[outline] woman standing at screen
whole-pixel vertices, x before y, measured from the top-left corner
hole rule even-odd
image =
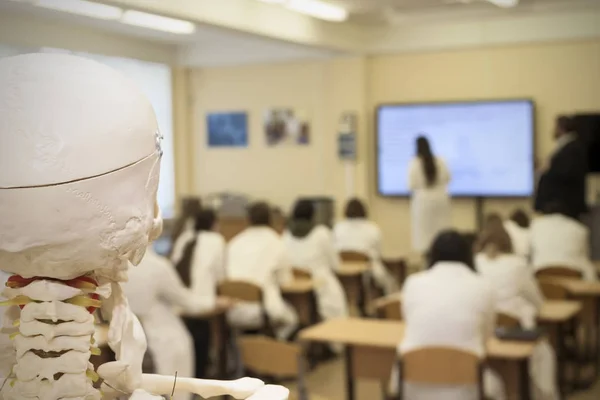
[[[414,250],[420,253],[427,253],[431,243],[438,233],[450,227],[451,223],[451,216],[450,197],[448,193],[447,186],[450,180],[450,174],[444,162],[433,154],[428,140],[423,136],[419,136],[416,141],[416,157],[410,162],[408,180],[409,188],[412,193],[411,204],[412,245]]]

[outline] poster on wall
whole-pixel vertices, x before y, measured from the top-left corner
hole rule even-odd
[[[207,116],[207,133],[209,147],[248,147],[248,122],[247,113],[243,112],[219,112],[217,113],[209,113]]]
[[[273,108],[266,111],[264,117],[264,130],[267,143],[270,146],[303,145],[309,145],[311,136],[310,125],[306,113],[300,110],[295,110],[288,108]]]

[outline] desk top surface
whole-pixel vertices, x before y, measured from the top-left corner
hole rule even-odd
[[[375,347],[387,349],[396,349],[404,334],[404,322],[354,318],[330,320],[301,331],[298,338],[304,342],[334,342],[349,345]],[[532,355],[536,343],[526,342],[503,341],[493,337],[488,343],[487,355],[492,358],[505,359],[524,359]]]
[[[575,301],[546,301],[543,305],[538,314],[538,319],[542,322],[566,322],[578,314],[582,308],[582,303]]]
[[[576,296],[583,296],[600,297],[600,282],[594,282],[586,281],[578,279],[566,278],[561,278],[557,277],[555,278],[545,278],[550,282],[557,283],[566,288],[569,294]]]

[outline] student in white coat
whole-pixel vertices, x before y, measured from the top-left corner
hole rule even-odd
[[[376,284],[383,289],[386,295],[393,293],[399,290],[396,280],[385,267],[381,259],[382,236],[380,228],[372,221],[368,219],[366,206],[358,199],[352,199],[348,201],[345,210],[345,219],[337,223],[334,228],[334,237],[335,245],[338,251],[352,251],[361,253],[370,257],[372,265],[372,274]]]
[[[403,288],[402,311],[405,322],[404,337],[398,348],[399,353],[403,353],[425,347],[447,347],[467,351],[482,357],[485,356],[487,341],[494,335],[495,323],[495,314],[493,293],[488,282],[474,271],[472,250],[467,242],[457,231],[444,231],[437,236],[432,245],[429,254],[429,269],[409,276]],[[432,386],[407,382],[404,386],[404,399],[416,399],[473,400],[478,398],[478,391],[476,387],[464,386]],[[506,398],[502,381],[492,370],[486,369],[484,373],[484,390],[486,397],[496,400],[502,400]],[[398,384],[395,371],[392,376],[392,390],[397,392]]]
[[[229,312],[228,317],[231,324],[239,329],[254,330],[262,327],[262,310],[263,306],[280,340],[289,340],[298,328],[298,316],[294,309],[284,301],[280,289],[280,285],[292,279],[291,267],[285,253],[285,249],[281,238],[271,226],[271,211],[267,203],[253,203],[248,210],[249,227],[233,238],[228,247],[226,265],[226,274],[228,279],[253,283],[261,287],[263,292],[263,305],[250,303],[238,304]]]
[[[522,327],[526,329],[532,329],[536,327],[536,316],[544,301],[543,295],[525,258],[514,253],[509,235],[503,227],[502,218],[496,214],[487,219],[489,223],[483,230],[478,241],[478,252],[475,258],[475,263],[477,271],[490,282],[494,290],[496,311],[503,313],[518,319]],[[543,400],[554,400],[559,398],[556,382],[556,357],[553,349],[547,340],[541,340],[536,346],[530,362],[530,376],[534,385],[532,394],[534,399]]]
[[[294,268],[304,269],[310,272],[315,282],[317,282],[316,293],[318,308],[320,316],[323,320],[348,316],[348,309],[347,300],[342,286],[334,272],[339,266],[339,256],[335,248],[331,232],[326,226],[314,224],[314,216],[315,212],[313,202],[302,200],[295,204],[289,225],[283,236],[288,258]]]
[[[421,136],[416,139],[417,156],[411,162],[409,166],[408,178],[409,188],[412,192],[411,201],[411,213],[412,245],[414,250],[422,254],[426,253],[437,234],[451,226],[451,205],[447,187],[450,180],[450,173],[444,161],[433,154],[428,141],[425,137]]]
[[[213,231],[216,224],[216,213],[211,209],[205,208],[198,213],[195,219],[195,236],[189,236],[186,241],[180,239],[177,245],[183,245],[183,249],[175,248],[172,260],[184,285],[197,295],[212,299],[216,298],[216,286],[225,276],[225,267],[224,263],[226,247],[224,238],[218,233]],[[206,378],[205,370],[208,362],[211,340],[211,326],[209,320],[194,318],[183,318],[194,342],[196,365],[196,378]]]
[[[531,248],[530,229],[530,219],[526,212],[520,209],[516,209],[511,215],[510,218],[504,221],[504,227],[510,237],[512,244],[514,253],[528,259],[530,255]]]
[[[174,375],[176,371],[179,377],[194,377],[194,350],[192,340],[185,326],[179,316],[175,314],[174,307],[190,313],[199,313],[215,308],[215,297],[197,295],[186,289],[177,275],[176,271],[168,260],[156,254],[150,245],[140,265],[129,270],[129,280],[122,285],[132,310],[138,317],[144,328],[148,343],[148,349],[151,353],[157,374],[166,375]],[[177,395],[176,399],[190,399],[189,395]]]
[[[563,205],[557,202],[547,206],[545,214],[533,220],[531,228],[532,258],[533,266],[535,271],[550,267],[559,266],[576,270],[581,272],[586,281],[598,281],[597,273],[589,255],[589,231],[586,226],[574,218],[568,216]]]

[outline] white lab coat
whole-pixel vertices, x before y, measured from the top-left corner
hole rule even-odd
[[[509,236],[511,240],[513,247],[514,253],[523,257],[529,258],[530,254],[531,247],[530,232],[528,228],[524,228],[520,226],[515,222],[511,220],[506,220],[503,225]]]
[[[486,280],[463,264],[452,262],[439,262],[430,269],[410,276],[404,285],[402,299],[402,310],[405,323],[404,337],[398,348],[399,353],[403,353],[425,347],[438,346],[454,348],[467,351],[484,358],[486,341],[494,335],[495,322],[494,298],[490,285]],[[473,400],[478,398],[478,391],[476,387],[466,386],[432,386],[407,383],[404,387],[404,398],[408,400],[439,400]],[[484,390],[487,397],[497,400],[506,398],[502,381],[492,370],[486,369],[484,373]],[[392,390],[397,389],[396,372],[392,376]]]
[[[283,243],[280,237],[272,228],[260,226],[258,227],[250,227],[234,237],[228,247],[226,273],[228,279],[246,281],[260,286],[263,291],[263,299],[265,311],[276,330],[277,337],[282,340],[288,338],[298,326],[298,316],[294,309],[284,301],[279,285],[292,279],[291,268],[285,254]],[[235,306],[228,314],[228,318],[231,324],[241,329],[257,329],[261,327],[262,321],[262,305],[248,303]]]
[[[339,267],[339,256],[334,246],[333,240],[330,230],[326,227],[321,225],[313,228],[307,236],[302,238],[294,237],[288,230],[284,233],[283,238],[288,258],[292,266],[310,272],[316,283],[316,295],[320,317],[325,320],[330,319],[347,317],[349,314],[347,301],[343,287],[335,274],[335,270]]]
[[[168,260],[156,254],[150,246],[139,266],[129,269],[129,281],[122,285],[133,313],[140,319],[147,337],[148,347],[152,354],[156,373],[162,375],[174,375],[176,371],[179,377],[194,377],[194,349],[192,341],[187,329],[175,311],[176,307],[190,313],[200,313],[214,308],[214,298],[200,296],[196,296],[182,284],[175,269]],[[175,399],[190,399],[189,394],[179,395],[175,394]]]
[[[575,219],[559,214],[552,214],[539,217],[533,220],[531,228],[532,261],[535,272],[550,266],[561,266],[583,272],[583,279],[589,281],[597,281],[597,274],[595,268],[589,257],[589,232],[587,227]]]
[[[174,248],[171,258],[173,265],[177,265],[183,256],[186,246],[196,237],[196,243],[190,269],[191,286],[190,288],[195,294],[216,299],[216,285],[225,278],[225,262],[226,244],[222,235],[216,232],[210,231],[201,231],[197,233],[189,232],[185,232],[180,236]]]
[[[408,176],[409,188],[412,192],[411,203],[411,213],[412,245],[414,250],[420,253],[424,253],[428,251],[430,246],[437,235],[442,231],[451,227],[451,210],[450,197],[448,193],[447,186],[450,180],[450,173],[444,161],[436,157],[435,160],[437,167],[437,180],[432,186],[428,186],[421,159],[417,157],[410,162],[409,169],[409,178]]]
[[[381,232],[378,226],[373,222],[362,218],[360,219],[348,219],[338,222],[334,228],[334,237],[335,245],[338,251],[352,251],[365,254],[370,257],[372,265],[372,273],[377,285],[384,289],[386,295],[391,294],[399,290],[396,280],[385,267],[381,259]]]
[[[536,327],[536,316],[544,301],[542,294],[531,270],[528,266],[526,259],[518,255],[506,254],[500,254],[492,258],[484,253],[476,254],[475,262],[477,270],[493,287],[495,298],[496,310],[503,313],[519,319],[521,326],[527,329],[532,329]],[[532,356],[530,364],[530,375],[535,387],[532,394],[534,399],[554,400],[559,398],[556,382],[556,357],[553,349],[547,340],[542,340],[537,345]]]

